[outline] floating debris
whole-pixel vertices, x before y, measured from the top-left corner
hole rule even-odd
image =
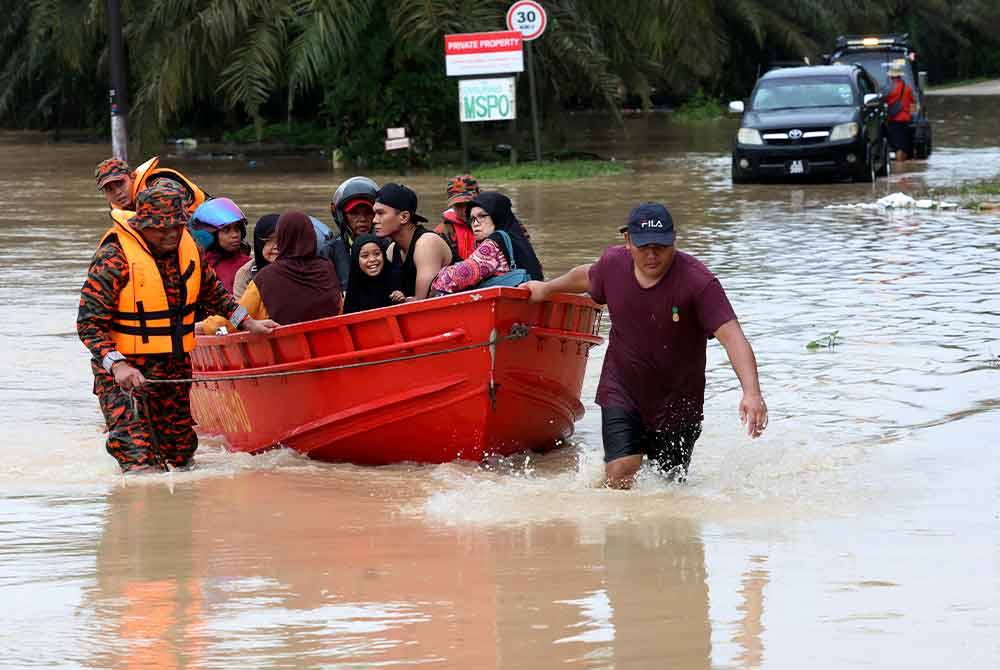
[[[898,209],[956,209],[960,206],[956,203],[929,199],[916,199],[902,192],[896,192],[879,199],[874,203],[839,204],[827,205],[826,209],[852,209],[875,210]]]

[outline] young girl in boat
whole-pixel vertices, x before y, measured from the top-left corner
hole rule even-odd
[[[443,268],[432,282],[433,295],[443,295],[473,288],[487,280],[507,274],[515,267],[524,270],[529,279],[537,279],[543,276],[542,269],[532,246],[523,233],[523,228],[513,213],[510,199],[501,193],[489,191],[481,193],[469,203],[468,217],[477,245],[474,252],[466,259]]]
[[[251,259],[249,246],[245,242],[247,223],[245,216],[238,206],[229,198],[216,198],[205,202],[195,210],[189,223],[190,228],[195,231],[205,231],[211,234],[213,238],[212,243],[205,252],[205,259],[213,269],[228,291],[233,292],[236,273],[247,262]]]
[[[405,301],[405,297],[395,284],[384,250],[376,236],[369,234],[358,236],[352,245],[350,270],[347,295],[344,307],[344,313],[353,313],[387,306]]]

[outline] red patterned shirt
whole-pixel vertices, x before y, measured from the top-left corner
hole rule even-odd
[[[481,242],[467,260],[444,267],[438,274],[433,281],[431,286],[433,294],[448,294],[458,292],[475,286],[488,278],[505,273],[510,271],[510,264],[497,243],[491,239]]]

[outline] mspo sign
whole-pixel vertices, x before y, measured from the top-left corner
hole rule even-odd
[[[477,79],[464,79],[459,82],[460,121],[465,122],[472,122],[510,120],[516,118],[516,86],[514,76],[503,78]]]
[[[445,36],[446,76],[463,76],[522,72],[524,68],[522,35],[517,31],[498,31],[483,33],[454,34]]]

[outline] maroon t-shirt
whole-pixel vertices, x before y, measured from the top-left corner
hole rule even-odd
[[[590,294],[595,301],[607,305],[611,319],[609,342],[595,401],[602,407],[615,407],[640,413],[648,430],[674,430],[682,425],[702,422],[703,416],[707,341],[720,326],[736,317],[720,282],[699,260],[678,250],[665,276],[654,287],[642,288],[635,277],[632,256],[624,245],[608,248],[589,271]]]

